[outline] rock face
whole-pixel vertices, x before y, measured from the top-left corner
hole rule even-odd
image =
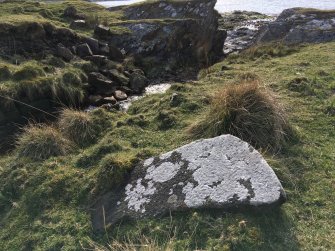
[[[275,20],[274,17],[255,12],[243,11],[235,11],[233,12],[223,13],[219,21],[220,28],[227,30],[227,37],[224,46],[224,53],[229,54],[235,52],[239,52],[246,49],[254,44],[255,37],[257,36],[261,28]]]
[[[123,10],[126,21],[124,27],[130,30],[131,34],[112,35],[110,39],[120,48],[124,48],[127,53],[140,56],[145,65],[149,59],[150,63],[156,67],[160,65],[162,69],[171,70],[181,65],[203,66],[208,64],[223,55],[223,45],[226,35],[225,31],[218,30],[218,18],[220,16],[214,8],[217,0],[196,0],[192,1],[165,1],[149,2],[131,6],[111,8],[111,11]]]
[[[292,9],[288,9],[283,11],[274,22],[268,24],[258,36],[257,41],[261,42],[282,41],[287,44],[309,43],[326,42],[335,40],[335,11],[325,11],[313,9],[294,8]]]
[[[259,153],[247,143],[231,135],[225,135],[210,139],[197,141],[157,157],[148,159],[133,169],[128,185],[120,192],[109,197],[97,205],[97,211],[92,219],[96,228],[102,227],[101,208],[105,209],[105,219],[107,223],[113,223],[121,219],[125,216],[136,219],[144,217],[149,217],[166,214],[170,211],[178,211],[192,209],[207,209],[211,208],[224,209],[252,207],[262,207],[278,205],[284,202],[286,197],[280,182],[271,168]]]

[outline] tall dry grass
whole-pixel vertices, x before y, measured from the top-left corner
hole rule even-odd
[[[97,136],[96,127],[94,122],[90,114],[86,112],[72,109],[64,109],[61,113],[59,118],[58,125],[60,129],[64,136],[77,144],[78,146],[83,147],[93,143]]]
[[[30,158],[34,160],[45,160],[51,157],[62,156],[72,152],[73,148],[73,144],[68,140],[55,128],[51,126],[45,125],[29,125],[24,128],[23,133],[19,137],[17,141],[17,152],[19,157],[25,157]]]
[[[282,108],[271,91],[260,85],[258,81],[243,81],[240,83],[227,86],[220,90],[213,96],[209,111],[204,118],[189,129],[190,133],[197,137],[212,137],[224,134],[232,134],[248,142],[256,148],[261,148],[265,150],[278,150],[284,141],[289,130],[289,127]]]

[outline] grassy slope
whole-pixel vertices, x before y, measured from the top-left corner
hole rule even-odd
[[[334,132],[335,118],[324,114],[335,88],[335,43],[307,46],[290,55],[278,58],[266,58],[250,59],[244,56],[229,59],[212,67],[208,75],[199,82],[176,86],[165,95],[154,95],[135,102],[128,114],[97,112],[98,117],[111,121],[112,125],[105,130],[96,144],[70,156],[55,158],[42,162],[15,159],[15,154],[1,157],[0,162],[0,240],[3,250],[54,250],[80,250],[82,245],[89,248],[88,239],[104,244],[122,240],[127,236],[135,242],[146,236],[160,244],[168,242],[178,250],[201,248],[217,250],[329,250],[335,245],[334,190],[335,137]],[[104,235],[94,235],[91,229],[87,208],[90,197],[117,184],[118,173],[112,171],[108,163],[114,163],[115,168],[127,168],[133,163],[146,157],[167,151],[191,141],[185,129],[208,111],[208,95],[245,72],[252,72],[258,74],[264,83],[277,93],[280,101],[286,105],[291,124],[297,129],[301,141],[283,149],[282,153],[275,156],[268,156],[269,161],[282,181],[288,196],[288,202],[278,210],[265,213],[244,213],[194,212],[174,215],[163,219],[140,221],[135,224],[126,224],[108,229],[109,239]],[[288,90],[288,83],[303,76],[309,79],[300,92]],[[182,105],[175,107],[170,106],[170,97],[173,92],[179,93],[183,98]],[[221,66],[229,63],[233,70],[221,71]],[[163,117],[167,122],[160,123]],[[169,122],[171,126],[164,128]]]
[[[54,3],[44,3],[44,1],[23,1],[17,0],[15,1],[10,1],[1,4],[0,15],[0,23],[16,24],[21,24],[27,22],[49,22],[60,27],[69,27],[72,19],[63,16],[64,10],[69,6],[75,6],[78,11],[78,14],[85,14],[90,25],[92,23],[92,27],[87,29],[76,31],[85,34],[92,35],[94,26],[98,22],[103,23],[107,26],[119,21],[122,16],[122,12],[111,12],[99,5],[80,0],[55,1]],[[118,27],[113,27],[114,32],[119,31]]]

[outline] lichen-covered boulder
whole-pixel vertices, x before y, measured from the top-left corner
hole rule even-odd
[[[271,168],[258,151],[247,143],[231,135],[225,135],[217,137],[194,142],[157,157],[147,159],[133,170],[128,184],[120,191],[107,195],[97,204],[93,219],[94,227],[100,228],[103,221],[102,208],[104,209],[104,221],[111,224],[126,216],[135,219],[163,215],[171,211],[179,211],[193,209],[207,209],[211,208],[222,209],[240,209],[248,207],[266,207],[279,205],[285,201],[286,196],[280,182]]]
[[[335,41],[335,11],[326,11],[314,9],[293,8],[291,9],[287,9],[282,12],[275,21],[268,24],[260,33],[257,39],[258,42],[262,42],[281,41],[287,44],[312,43]]]

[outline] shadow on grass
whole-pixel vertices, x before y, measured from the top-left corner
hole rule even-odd
[[[300,250],[298,242],[295,236],[294,225],[281,208],[262,211],[246,211],[237,213],[223,212],[220,210],[213,210],[184,212],[174,213],[169,217],[164,217],[159,219],[143,220],[135,222],[128,221],[111,228],[109,232],[111,240],[121,243],[137,243],[144,239],[148,240],[163,248],[160,250],[171,250],[165,247],[168,246],[170,249],[172,245],[174,250],[230,250],[257,251],[262,250],[266,251],[273,250]],[[104,242],[101,238],[99,242]]]

